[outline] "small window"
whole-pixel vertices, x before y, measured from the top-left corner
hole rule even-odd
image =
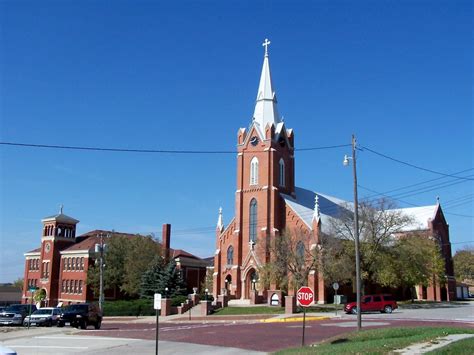
[[[249,241],[256,243],[257,233],[257,201],[255,198],[251,200],[250,204],[250,208],[249,215],[250,213],[249,220]]]
[[[374,296],[373,299],[374,302],[381,302],[382,301],[380,296]]]
[[[257,185],[258,183],[258,177],[259,163],[257,158],[255,157],[251,160],[250,169],[250,185]]]
[[[305,251],[305,247],[303,241],[299,241],[297,244],[296,249],[296,254],[299,259],[304,259]]]
[[[232,246],[229,246],[228,250],[227,251],[227,265],[233,265],[233,256],[234,250]]]
[[[283,187],[285,186],[285,164],[283,158],[281,158],[279,162],[279,185]]]
[[[364,296],[363,303],[367,303],[371,302],[371,298],[373,297],[370,296],[366,296],[365,298]]]

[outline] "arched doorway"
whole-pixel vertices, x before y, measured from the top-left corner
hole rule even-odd
[[[230,296],[231,295],[232,285],[232,277],[231,275],[227,275],[224,281],[225,285],[225,294]]]
[[[245,282],[245,296],[248,300],[249,299],[251,294],[251,291],[256,291],[256,285],[258,281],[258,275],[255,269],[254,270],[253,268],[248,271],[247,276]]]

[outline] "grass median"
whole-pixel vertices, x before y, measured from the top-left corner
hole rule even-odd
[[[365,330],[348,334],[330,339],[324,342],[310,346],[283,350],[276,353],[280,355],[293,354],[366,354],[387,354],[397,349],[401,349],[416,343],[435,341],[437,338],[446,336],[451,334],[474,333],[474,329],[447,327],[400,327],[398,328],[389,328]]]
[[[227,307],[218,309],[213,315],[242,315],[263,314],[283,314],[285,310],[284,307],[257,306],[253,307]]]

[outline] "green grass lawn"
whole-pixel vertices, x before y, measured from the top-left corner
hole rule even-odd
[[[239,315],[260,314],[284,314],[284,307],[279,307],[259,306],[254,307],[231,307],[221,308],[216,311],[213,315]]]
[[[323,304],[319,305],[315,305],[306,308],[306,313],[316,312],[335,313],[336,309],[340,315],[342,311],[343,312],[344,305],[342,304],[338,305],[330,304]],[[299,313],[303,313],[303,308],[298,306],[296,312]]]
[[[458,341],[457,341],[441,348],[430,352],[427,354],[434,355],[446,355],[450,354],[450,355],[454,354],[465,355],[463,354],[469,355],[474,354],[474,337]]]
[[[289,354],[383,354],[387,354],[394,350],[403,348],[415,343],[426,342],[451,334],[466,333],[474,333],[474,329],[466,329],[447,327],[418,327],[414,328],[408,327],[402,327],[400,328],[389,328],[365,330],[358,333],[356,332],[330,339],[322,343],[316,345],[285,350],[275,353],[280,355]]]

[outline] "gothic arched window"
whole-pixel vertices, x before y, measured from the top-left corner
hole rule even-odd
[[[279,162],[279,185],[284,187],[285,185],[285,164],[283,158],[281,158]]]
[[[258,183],[258,164],[259,166],[258,160],[255,156],[251,161],[250,168],[250,185],[257,185]]]
[[[257,201],[254,197],[250,202],[249,221],[249,239],[250,241],[255,243],[257,235]]]
[[[296,246],[296,254],[298,258],[298,259],[302,260],[304,259],[305,249],[303,241],[299,241]]]
[[[227,250],[227,265],[233,265],[233,256],[234,250],[232,246],[228,246],[230,247]]]

